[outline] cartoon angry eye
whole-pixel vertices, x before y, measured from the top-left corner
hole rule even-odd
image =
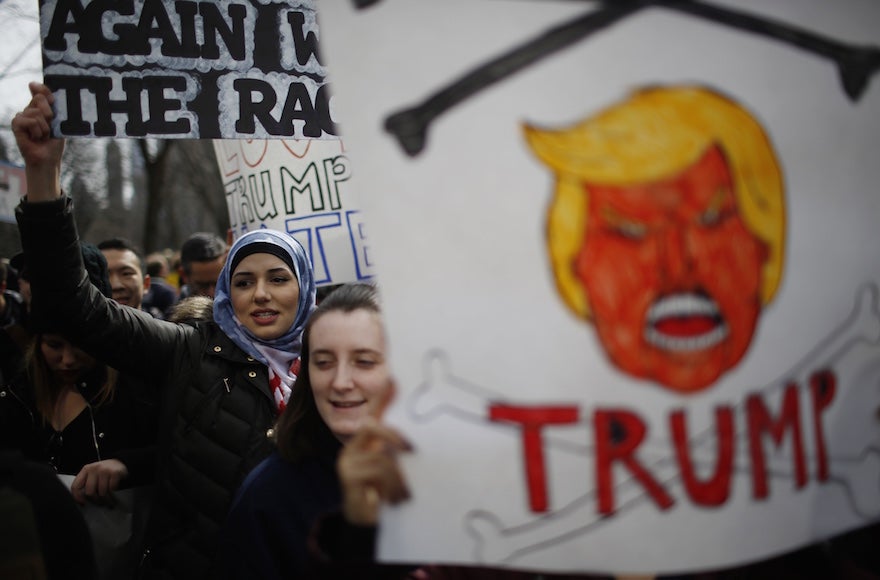
[[[727,187],[719,188],[715,196],[715,202],[701,214],[697,218],[697,223],[704,227],[711,227],[716,226],[734,213],[732,209],[724,206],[724,200],[732,198],[733,194]]]
[[[611,228],[614,233],[624,238],[634,240],[639,240],[643,239],[647,236],[648,230],[647,226],[637,222],[623,220],[614,224]]]
[[[717,225],[721,220],[721,211],[717,208],[712,207],[708,209],[704,212],[698,217],[698,223],[705,227],[709,227]]]

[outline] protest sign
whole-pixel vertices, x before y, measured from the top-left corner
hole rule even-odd
[[[24,167],[0,161],[0,222],[15,223],[14,211],[20,201],[21,197],[26,194],[26,180]]]
[[[318,33],[313,0],[219,0],[211,3],[186,0],[132,0],[110,3],[97,0],[40,0],[44,80],[56,95],[54,133],[72,137],[251,138],[333,138],[338,134],[324,68],[317,50]]]
[[[370,252],[367,229],[356,193],[351,184],[351,166],[342,140],[216,140],[213,145],[224,185],[231,227],[236,238],[245,232],[261,228],[271,228],[289,233],[301,243],[311,258],[317,285],[321,286],[368,279],[373,275],[374,265]]]
[[[154,490],[152,486],[138,486],[114,490],[112,496],[113,502],[112,506],[89,502],[80,506],[80,510],[88,527],[100,578],[130,577],[136,574],[138,565],[143,557],[143,544],[144,534],[151,509]],[[74,475],[58,474],[59,479],[69,491],[74,481]]]
[[[403,463],[414,499],[382,516],[380,557],[392,561],[465,563],[537,570],[662,573],[726,567],[770,557],[880,519],[880,293],[879,233],[880,87],[877,82],[880,7],[872,3],[807,1],[631,2],[381,0],[360,11],[352,2],[321,3],[322,40],[370,223],[399,393],[387,417],[411,440],[416,452]]]

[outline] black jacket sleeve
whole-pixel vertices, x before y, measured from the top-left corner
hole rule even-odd
[[[147,313],[118,304],[102,294],[90,283],[83,265],[76,225],[73,216],[73,201],[64,195],[58,201],[29,203],[24,199],[16,210],[21,240],[31,280],[33,315],[51,318],[54,326],[76,344],[103,362],[121,371],[159,380],[179,363],[178,359],[187,355],[186,336],[194,328],[155,319]]]

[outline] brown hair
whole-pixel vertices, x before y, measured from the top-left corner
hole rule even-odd
[[[36,334],[30,342],[26,350],[24,363],[27,377],[33,390],[37,410],[45,423],[53,414],[54,409],[61,391],[57,382],[42,353],[40,346],[43,339],[43,334]],[[97,367],[104,370],[104,381],[96,396],[87,402],[96,406],[112,400],[119,372],[98,362]]]
[[[276,441],[279,452],[288,461],[294,462],[316,454],[322,442],[334,437],[317,410],[309,376],[309,338],[312,327],[324,314],[335,311],[348,312],[363,309],[380,314],[380,308],[377,289],[373,285],[364,283],[344,284],[329,294],[312,314],[303,332],[303,344],[301,353],[301,370],[293,387],[290,399],[276,426]]]

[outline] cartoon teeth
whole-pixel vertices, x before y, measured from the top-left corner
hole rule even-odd
[[[707,296],[694,293],[679,293],[664,297],[658,301],[649,309],[644,334],[645,340],[654,347],[671,352],[691,352],[710,348],[722,342],[729,335],[729,329],[723,318],[716,302]]]

